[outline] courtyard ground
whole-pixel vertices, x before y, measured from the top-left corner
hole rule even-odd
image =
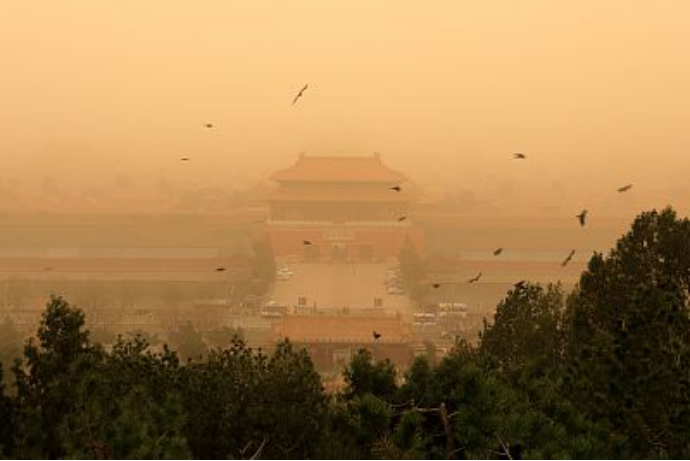
[[[407,295],[388,295],[385,284],[386,269],[393,264],[381,263],[352,264],[342,263],[296,263],[287,265],[294,273],[288,281],[276,281],[270,299],[280,304],[297,305],[299,297],[306,297],[307,306],[316,305],[317,309],[324,311],[336,311],[344,308],[357,309],[374,309],[374,298],[382,298],[383,308],[387,314],[399,313],[407,318],[411,317],[412,307]]]

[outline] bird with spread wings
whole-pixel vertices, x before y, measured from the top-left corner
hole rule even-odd
[[[468,281],[469,284],[474,283],[479,281],[482,275],[482,274],[480,271],[479,274]]]
[[[575,254],[575,250],[571,250],[571,251],[564,261],[561,263],[562,267],[564,267],[568,265],[568,264],[572,259]]]
[[[293,99],[292,104],[293,106],[298,100],[298,99],[302,97],[304,92],[308,87],[308,84],[305,84],[304,86]]]

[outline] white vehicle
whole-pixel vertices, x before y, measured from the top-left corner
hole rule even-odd
[[[465,311],[442,311],[438,312],[438,318],[441,319],[456,319],[461,318],[463,319],[467,317],[467,312]]]
[[[278,272],[276,275],[276,281],[288,281],[292,278],[291,277],[289,274],[281,272]]]
[[[446,302],[438,304],[438,312],[455,313],[459,313],[466,314],[468,309],[468,305],[464,303],[454,302]]]
[[[266,318],[280,318],[286,315],[288,309],[287,306],[282,306],[278,304],[274,301],[271,301],[262,308],[260,313],[261,317]]]
[[[414,313],[413,318],[414,324],[425,325],[432,323],[436,325],[436,321],[437,317],[435,313]]]
[[[388,287],[400,287],[402,284],[402,280],[394,279],[392,280],[386,280],[384,284]]]
[[[389,286],[387,289],[388,294],[395,295],[401,295],[405,294],[405,290],[402,288],[395,286]]]

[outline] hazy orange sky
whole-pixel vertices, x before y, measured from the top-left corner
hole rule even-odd
[[[298,153],[366,155],[379,150],[390,165],[409,174],[430,192],[469,189],[479,198],[526,201],[532,197],[541,204],[596,205],[609,212],[670,204],[686,210],[690,205],[690,1],[556,0],[409,1],[341,0],[1,0],[0,5],[0,160],[0,187],[20,189],[51,174],[77,187],[110,183],[125,175],[147,183],[162,178],[192,186],[243,186],[264,178],[271,170],[290,164]],[[633,196],[619,197],[614,188],[634,182]],[[304,83],[311,85],[294,108],[289,102]],[[510,159],[515,150],[530,156],[523,164]],[[191,156],[194,162],[180,163],[179,156]],[[214,130],[203,129],[206,121],[218,125]]]

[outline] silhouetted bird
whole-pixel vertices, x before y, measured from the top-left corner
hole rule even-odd
[[[632,184],[627,184],[629,185],[626,185],[617,189],[618,192],[621,193],[625,192],[630,190],[633,186]]]
[[[399,186],[392,186],[394,187],[390,187],[390,190],[397,191],[395,192],[399,192],[401,191],[401,187]]]
[[[214,125],[211,123],[206,123],[205,122],[204,127],[209,128],[209,129],[214,128]]]
[[[468,281],[469,284],[473,283],[478,282],[482,275],[481,271],[478,275]]]
[[[403,217],[398,218],[398,222],[399,221],[401,222],[406,220],[408,218],[405,216],[401,216]]]
[[[220,267],[216,269],[216,272],[223,272],[227,269],[223,267]]]
[[[374,340],[377,341],[381,338],[382,335],[376,331],[374,331],[372,332]]]
[[[514,153],[513,156],[514,159],[526,159],[526,155],[522,153]]]
[[[561,263],[562,267],[565,267],[572,259],[575,253],[575,250],[571,250],[571,251],[564,261]]]
[[[524,280],[522,280],[513,285],[516,290],[520,290],[525,288],[526,281]]]
[[[302,98],[302,96],[304,92],[308,87],[308,85],[305,85],[299,92],[295,97],[293,100],[292,105],[294,105],[301,96]]]
[[[312,242],[308,240],[304,240],[303,243],[305,245],[312,245]]]
[[[497,256],[501,254],[503,250],[503,248],[500,248],[496,249],[493,253],[494,256]]]
[[[439,283],[433,283],[432,286],[435,290],[436,289],[440,288],[441,284]]]
[[[180,159],[180,160],[185,162],[190,160],[190,158],[188,157],[183,157],[181,158]]]
[[[586,222],[586,219],[588,212],[585,208],[580,214],[576,215],[576,216],[579,220],[581,226],[584,226]]]

